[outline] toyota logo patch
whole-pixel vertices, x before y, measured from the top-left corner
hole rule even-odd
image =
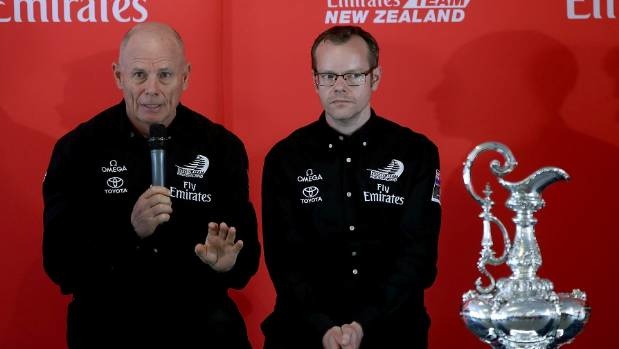
[[[115,189],[122,187],[124,183],[123,179],[119,177],[110,177],[112,178],[108,178],[106,184],[107,182],[108,187]]]

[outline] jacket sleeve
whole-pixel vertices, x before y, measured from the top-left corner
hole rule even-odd
[[[284,163],[286,161],[276,147],[266,157],[263,171],[262,186],[262,204],[263,234],[265,253],[265,262],[277,293],[278,302],[283,309],[278,309],[288,314],[293,314],[295,319],[301,319],[319,339],[328,329],[336,324],[327,314],[320,312],[312,289],[306,277],[310,274],[309,270],[312,266],[310,257],[304,254],[307,245],[304,239],[303,228],[295,215],[295,204],[290,194],[292,190],[287,183],[285,175],[286,171]]]
[[[126,219],[114,220],[111,216],[106,219],[98,211],[98,207],[87,196],[84,189],[87,182],[82,180],[85,175],[80,169],[86,158],[79,154],[85,154],[83,144],[77,144],[73,137],[64,136],[54,148],[43,185],[44,212],[43,261],[45,270],[52,280],[59,285],[64,294],[76,293],[86,288],[97,288],[106,283],[118,270],[124,268],[133,255],[138,241],[137,234],[125,232],[133,232],[129,214]],[[107,229],[112,225],[116,227],[114,235]],[[118,241],[115,237],[123,237],[127,241]],[[125,234],[119,233],[124,230]]]
[[[401,247],[396,251],[397,257],[391,270],[385,270],[388,274],[386,281],[382,288],[381,298],[375,302],[360,308],[358,317],[361,324],[366,329],[392,313],[400,309],[403,303],[414,297],[418,300],[423,300],[423,291],[432,285],[435,279],[437,271],[438,240],[441,220],[439,169],[440,165],[438,150],[432,142],[426,140],[419,149],[422,155],[417,171],[411,178],[412,182],[405,198],[404,210],[398,225],[398,233],[399,239],[396,245]],[[423,303],[417,305],[423,308]]]
[[[227,163],[225,178],[222,182],[227,187],[221,192],[226,193],[220,202],[221,206],[216,209],[220,213],[221,221],[237,229],[237,239],[243,241],[243,247],[239,254],[235,265],[230,271],[218,274],[226,287],[240,289],[246,286],[252,276],[257,272],[261,250],[258,239],[256,213],[249,197],[248,162],[246,150],[240,140],[235,137],[227,149],[227,153],[224,159]]]

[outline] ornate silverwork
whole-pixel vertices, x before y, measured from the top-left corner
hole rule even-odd
[[[534,213],[544,207],[545,203],[540,194],[549,185],[562,180],[568,180],[569,176],[564,170],[554,167],[545,167],[536,171],[522,181],[510,182],[502,178],[518,165],[511,151],[505,145],[495,142],[488,142],[479,145],[469,154],[464,164],[463,175],[464,185],[471,196],[483,209],[479,216],[483,221],[481,251],[477,266],[479,272],[489,280],[485,286],[481,277],[475,281],[475,290],[470,290],[464,294],[461,315],[467,327],[480,339],[495,348],[516,349],[531,349],[554,348],[570,343],[583,328],[590,316],[590,307],[586,305],[586,293],[576,289],[569,293],[555,293],[552,281],[537,277],[537,271],[542,264],[542,258],[535,234],[536,221]],[[510,193],[505,206],[516,213],[512,220],[516,227],[513,244],[504,225],[491,211],[493,204],[490,184],[486,184],[483,197],[479,196],[474,189],[471,179],[471,169],[478,155],[487,151],[496,151],[504,157],[504,165],[497,160],[490,161],[490,169],[500,185]],[[512,276],[496,281],[487,269],[487,265],[498,265],[507,263],[512,272]],[[504,254],[498,258],[493,248],[492,225],[497,226],[503,237]]]

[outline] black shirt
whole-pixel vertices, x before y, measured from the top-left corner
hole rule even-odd
[[[45,269],[54,282],[60,286],[63,293],[74,295],[68,313],[68,340],[71,348],[114,347],[132,346],[137,347],[204,344],[204,337],[215,331],[228,331],[238,337],[238,343],[226,342],[228,348],[249,348],[242,317],[227,293],[228,288],[243,288],[257,270],[260,252],[255,213],[248,197],[247,156],[242,142],[229,131],[181,105],[177,109],[177,115],[168,129],[166,177],[172,194],[172,212],[170,221],[159,226],[153,235],[142,240],[134,232],[130,219],[133,206],[139,197],[150,185],[150,155],[146,139],[135,132],[122,103],[103,112],[62,137],[55,146],[44,184],[44,231],[43,252]],[[243,240],[244,246],[233,269],[224,273],[215,272],[195,255],[194,246],[205,241],[209,221],[226,223],[237,228],[237,238]]]
[[[330,327],[356,321],[363,326],[365,349],[374,341],[381,348],[381,339],[394,336],[385,329],[390,324],[410,329],[404,334],[392,329],[396,335],[410,336],[413,327],[421,328],[419,336],[427,336],[428,319],[423,304],[423,290],[433,283],[436,273],[437,247],[441,213],[438,152],[436,146],[426,137],[378,116],[373,112],[368,122],[350,136],[342,135],[327,125],[324,113],[319,120],[296,131],[275,145],[267,155],[264,167],[262,192],[265,259],[277,293],[275,309],[263,324],[267,345],[274,338],[282,337],[301,326],[307,329],[306,333],[295,333],[299,342],[306,342],[315,347]]]

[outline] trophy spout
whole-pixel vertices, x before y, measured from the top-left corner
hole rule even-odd
[[[506,189],[511,192],[539,195],[545,188],[554,183],[563,180],[569,180],[570,176],[562,169],[555,167],[545,167],[536,171],[523,180],[515,183],[509,182],[501,178],[498,179],[499,183]]]

